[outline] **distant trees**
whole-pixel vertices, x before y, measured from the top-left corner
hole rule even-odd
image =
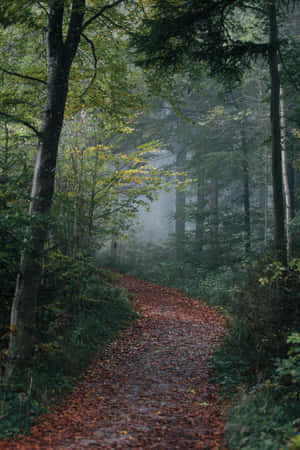
[[[172,223],[174,228],[174,257],[179,264],[188,261],[209,266],[212,270],[224,264],[235,262],[251,257],[252,252],[262,251],[264,247],[265,227],[268,241],[272,232],[272,221],[265,222],[265,210],[271,218],[269,159],[265,154],[268,146],[268,108],[262,101],[265,95],[263,81],[265,71],[245,75],[242,85],[232,91],[228,91],[214,80],[202,74],[201,82],[177,74],[174,89],[178,96],[178,103],[173,105],[162,100],[160,105],[156,102],[155,107],[149,116],[145,114],[143,120],[143,131],[152,124],[151,130],[158,137],[170,154],[167,164],[186,172],[191,181],[183,193],[179,190],[174,193],[173,204],[174,214]]]
[[[277,22],[281,5],[275,0],[259,0],[250,3],[241,1],[201,2],[191,0],[187,2],[149,2],[149,10],[134,40],[140,54],[138,58],[139,63],[147,67],[152,67],[156,70],[167,68],[177,71],[193,62],[200,63],[209,68],[211,73],[222,75],[224,79],[239,79],[243,71],[251,66],[251,61],[259,55],[268,60],[270,74],[271,96],[270,104],[271,118],[272,152],[273,194],[274,206],[274,242],[277,258],[285,264],[287,259],[286,234],[285,234],[281,155],[280,98],[279,60],[280,42]],[[246,24],[249,18],[250,26]]]

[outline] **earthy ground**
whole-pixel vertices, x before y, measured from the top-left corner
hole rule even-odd
[[[142,317],[114,343],[110,347],[104,356],[96,360],[76,390],[66,397],[65,402],[52,409],[52,413],[43,417],[33,429],[30,436],[23,436],[9,443],[1,442],[0,449],[91,449],[95,448],[114,449],[226,449],[223,439],[223,409],[216,388],[209,380],[209,362],[214,346],[224,333],[224,320],[216,311],[195,300],[189,299],[177,290],[164,288],[154,284],[141,281],[125,275],[122,280],[123,285],[136,295],[136,308]]]

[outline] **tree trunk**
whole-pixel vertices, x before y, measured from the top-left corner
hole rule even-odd
[[[291,258],[292,250],[292,233],[289,226],[292,219],[292,206],[290,186],[288,174],[287,149],[286,143],[285,122],[285,108],[283,95],[282,88],[281,91],[280,107],[281,115],[282,139],[282,170],[283,184],[285,203],[285,209],[286,229],[287,251],[287,259]]]
[[[1,153],[3,155],[0,163],[2,167],[2,173],[0,179],[0,188],[2,189],[1,185],[4,185],[8,180],[8,172],[9,150],[9,136],[8,125],[5,121],[4,126],[5,137],[4,142],[3,149]],[[6,207],[6,199],[0,196],[0,210],[5,209]]]
[[[278,63],[278,38],[276,0],[267,0],[269,13],[269,23],[270,27],[269,42],[269,66],[271,82],[271,102],[270,106],[271,120],[272,152],[272,178],[273,192],[274,214],[274,241],[276,256],[278,260],[285,264],[287,263],[286,241],[284,218],[284,204],[283,197],[282,174],[281,145],[280,110],[280,81]]]
[[[111,241],[110,256],[110,265],[112,268],[116,268],[117,263],[118,249],[117,241],[115,236],[113,236]]]
[[[35,167],[31,197],[32,197],[29,213],[32,218],[33,223],[30,229],[30,236],[22,256],[11,312],[11,333],[9,347],[9,360],[7,373],[8,377],[13,369],[22,367],[32,355],[34,345],[35,325],[38,292],[41,278],[43,253],[48,231],[48,221],[51,209],[53,195],[56,164],[58,146],[62,127],[66,100],[68,91],[68,83],[70,68],[79,44],[81,27],[84,15],[84,0],[73,1],[70,23],[67,37],[64,44],[62,30],[64,9],[63,2],[57,0],[52,2],[49,8],[47,45],[48,55],[48,84],[47,99],[42,127],[40,135],[40,142]]]
[[[268,190],[269,170],[268,150],[265,146],[265,156],[264,177],[264,211],[263,215],[264,221],[263,219],[264,227],[264,247],[266,250],[268,245],[268,241],[269,213],[269,194]]]
[[[203,182],[203,174],[199,173],[198,177],[197,188],[197,195],[196,218],[196,225],[195,232],[196,244],[197,252],[201,252],[202,250],[203,244],[204,222],[204,214],[203,210],[205,205],[204,191]]]
[[[294,160],[294,155],[293,146],[290,147],[291,155],[292,153],[291,159],[288,160],[287,167],[288,178],[290,191],[291,205],[291,218],[294,219],[296,214],[296,191],[297,193],[296,186]],[[292,242],[292,248],[294,245],[294,239]]]
[[[176,205],[175,222],[176,244],[176,256],[179,261],[183,259],[184,255],[184,250],[185,228],[185,206],[186,196],[185,191],[180,189],[181,188],[176,188]],[[178,150],[176,158],[176,170],[181,173],[185,168],[186,150]],[[182,181],[184,177],[180,175],[178,177],[179,181]]]
[[[88,251],[90,252],[91,247],[92,237],[94,222],[94,217],[96,205],[96,191],[98,175],[99,156],[99,152],[97,150],[95,153],[94,159],[94,163],[92,179],[92,184],[91,191],[89,208],[88,217],[88,232],[87,243]]]
[[[246,135],[246,124],[244,119],[241,125],[241,139],[243,158],[242,162],[243,176],[243,194],[244,216],[244,225],[245,253],[248,257],[250,252],[251,246],[251,238],[250,215],[250,204],[249,181],[249,170],[248,151],[248,147]]]
[[[218,194],[218,188],[217,175],[218,174],[214,173],[210,180],[209,188],[210,202],[210,233],[211,247],[213,251],[214,256],[218,256],[217,255],[219,248],[219,227]]]

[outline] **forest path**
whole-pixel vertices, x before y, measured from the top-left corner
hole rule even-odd
[[[88,448],[123,449],[222,449],[223,421],[223,409],[216,388],[209,380],[208,367],[213,347],[224,333],[224,319],[213,309],[196,300],[190,299],[176,289],[165,288],[127,276],[122,276],[122,285],[136,296],[135,307],[142,317],[114,343],[109,348],[104,357],[98,358],[74,391],[35,426],[30,436],[23,436],[7,444],[1,442],[0,449],[84,449]]]

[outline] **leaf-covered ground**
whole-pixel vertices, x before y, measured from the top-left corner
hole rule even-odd
[[[136,296],[135,307],[142,317],[114,343],[110,347],[104,356],[96,360],[87,372],[83,380],[71,394],[33,427],[30,436],[22,436],[12,442],[0,442],[0,449],[83,449],[87,448],[144,449],[222,449],[226,448],[222,440],[224,412],[216,387],[209,380],[209,362],[214,346],[224,333],[224,319],[213,309],[196,300],[190,299],[177,290],[165,288],[124,275],[121,283]]]

